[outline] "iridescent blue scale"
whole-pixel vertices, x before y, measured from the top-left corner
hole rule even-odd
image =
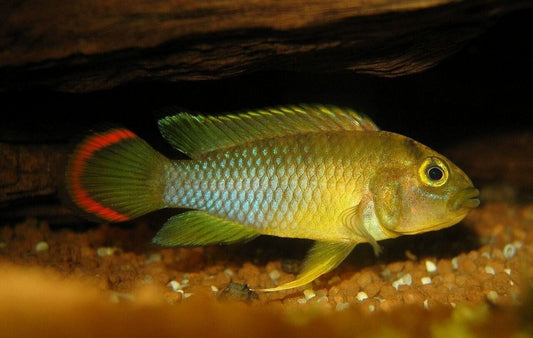
[[[288,146],[280,147],[267,141],[250,148],[240,147],[210,155],[200,160],[186,162],[180,161],[174,163],[174,170],[169,171],[167,182],[173,182],[167,186],[166,201],[171,206],[205,210],[215,215],[232,219],[248,226],[263,229],[268,227],[283,228],[296,224],[295,214],[300,207],[313,203],[311,198],[320,196],[319,192],[307,189],[307,187],[318,188],[316,180],[321,178],[314,175],[314,171],[320,172],[320,166],[312,167],[313,159],[308,154],[310,146],[296,142],[292,148]],[[310,184],[310,180],[315,182]]]

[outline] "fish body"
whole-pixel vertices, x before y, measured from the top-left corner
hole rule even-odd
[[[317,240],[341,240],[357,241],[355,234],[342,225],[341,213],[359,203],[365,189],[365,174],[378,159],[376,154],[368,154],[366,158],[350,155],[350,149],[357,151],[365,142],[358,143],[360,138],[349,132],[334,132],[336,133],[306,134],[258,141],[235,147],[229,150],[211,153],[199,160],[173,162],[165,190],[165,201],[170,206],[204,210],[219,217],[232,220],[265,234],[287,237],[307,238]]]
[[[217,117],[179,113],[159,120],[162,135],[177,149],[190,156],[189,160],[170,160],[157,152],[129,130],[119,128],[91,135],[80,143],[71,157],[67,170],[67,189],[73,202],[83,210],[107,221],[124,221],[161,208],[172,207],[193,209],[170,218],[152,241],[167,246],[202,245],[237,242],[254,238],[260,234],[317,240],[296,280],[264,291],[275,291],[301,286],[336,267],[359,242],[370,242],[378,253],[378,240],[444,228],[459,222],[470,210],[478,205],[477,191],[468,177],[449,160],[427,147],[407,137],[378,129],[368,118],[351,110],[331,106],[304,105],[274,108]]]

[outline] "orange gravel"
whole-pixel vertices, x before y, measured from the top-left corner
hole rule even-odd
[[[0,229],[0,267],[3,271],[0,281],[0,290],[15,299],[11,302],[0,301],[2,311],[11,315],[13,302],[19,303],[23,295],[6,291],[11,283],[18,285],[25,284],[7,280],[5,276],[33,276],[36,281],[28,286],[42,294],[52,290],[40,289],[50,283],[50,278],[61,289],[63,283],[73,283],[112,308],[122,304],[170,306],[174,311],[195,304],[195,308],[234,306],[223,304],[241,303],[253,312],[266,310],[282,313],[281,317],[306,323],[322,316],[349,311],[378,319],[384,316],[401,313],[408,308],[427,316],[450,320],[459,309],[474,308],[478,314],[487,311],[484,320],[495,314],[485,309],[519,309],[533,274],[533,204],[513,205],[502,203],[485,203],[457,226],[444,230],[417,236],[404,237],[383,242],[384,254],[375,258],[369,245],[360,245],[340,267],[304,288],[274,293],[255,293],[241,284],[246,283],[252,287],[268,287],[294,279],[294,271],[284,271],[303,257],[309,242],[265,237],[244,245],[223,247],[162,249],[151,245],[149,240],[158,227],[148,218],[124,225],[103,225],[76,232],[68,228],[52,229],[48,222],[30,219],[18,224],[4,224]],[[399,327],[409,333],[431,331],[431,321],[424,327]],[[517,330],[521,323],[516,315],[513,321],[506,321],[509,330]],[[309,319],[304,315],[294,316],[291,311],[322,313]],[[228,303],[221,300],[236,300]]]

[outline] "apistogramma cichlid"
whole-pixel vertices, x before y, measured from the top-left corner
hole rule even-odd
[[[448,227],[462,220],[471,209],[479,206],[478,191],[467,176],[448,159],[425,146],[407,137],[378,129],[370,119],[349,109],[323,105],[300,105],[271,108],[221,116],[202,116],[182,112],[160,119],[159,125],[162,135],[173,147],[189,156],[190,160],[169,160],[128,129],[117,128],[90,135],[79,144],[70,158],[66,173],[67,190],[72,201],[80,208],[106,221],[117,222],[129,220],[160,208],[173,207],[193,209],[170,218],[153,239],[154,243],[165,246],[210,245],[248,240],[262,234],[284,237],[312,239],[316,241],[304,262],[302,272],[294,281],[261,291],[276,291],[302,286],[338,266],[358,243],[368,242],[378,251],[377,241],[408,234],[416,234]]]

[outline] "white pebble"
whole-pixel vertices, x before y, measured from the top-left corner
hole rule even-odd
[[[185,299],[190,297],[194,294],[192,293],[183,293],[183,298]]]
[[[487,265],[486,267],[485,265],[485,272],[488,274],[495,275],[495,271],[493,267]]]
[[[397,291],[399,287],[401,285],[406,285],[410,286],[412,283],[412,277],[411,275],[407,273],[400,278],[393,282],[392,285]]]
[[[488,300],[492,302],[496,302],[499,296],[497,292],[493,290],[492,290],[488,292],[486,296]]]
[[[458,270],[458,257],[453,257],[451,261],[453,271],[454,270]]]
[[[318,298],[316,302],[318,303],[327,302],[329,301],[329,298],[327,296],[323,296],[319,298]]]
[[[300,304],[305,304],[307,303],[307,299],[305,298],[301,298],[297,299],[297,302]]]
[[[349,304],[348,302],[344,302],[342,303],[338,303],[336,306],[335,310],[338,312],[348,309],[350,305]]]
[[[189,278],[188,280],[189,274],[187,273],[185,273],[182,278],[182,279],[181,283],[182,287],[183,288],[187,286],[188,286],[189,282]]]
[[[226,274],[226,275],[231,277],[234,276],[234,272],[230,269],[228,268],[224,270],[224,274]]]
[[[409,287],[412,283],[412,278],[411,274],[407,273],[408,274],[405,274],[402,278],[405,283],[405,285],[409,285]]]
[[[403,281],[400,279],[397,280],[392,283],[392,285],[397,291],[400,285],[404,285]]]
[[[503,270],[505,271],[504,272],[509,275],[511,275],[511,269],[507,268]]]
[[[432,283],[432,282],[431,278],[426,276],[427,277],[423,277],[421,278],[421,282],[423,285],[427,285]]]
[[[370,312],[374,312],[375,310],[375,305],[371,304],[368,308]]]
[[[423,303],[425,309],[428,310],[429,310],[429,300],[427,299],[425,299]]]
[[[307,289],[303,291],[304,296],[306,300],[309,300],[315,297],[316,295],[314,291],[315,290],[309,289]]]
[[[483,257],[489,259],[491,258],[491,254],[490,253],[486,251],[487,252],[483,252],[481,255],[481,257]]]
[[[391,270],[387,268],[383,269],[380,273],[381,277],[385,278],[383,279],[387,279],[389,278],[391,274]]]
[[[212,292],[218,292],[219,290],[216,286],[212,285],[211,284],[211,288],[210,286]]]
[[[363,291],[361,291],[356,295],[356,299],[359,301],[363,301],[367,299],[368,299],[368,295]]]
[[[273,270],[269,272],[269,277],[274,281],[278,280],[280,277],[281,276],[279,271],[277,270]]]
[[[169,283],[170,286],[173,291],[178,292],[178,290],[182,290],[182,288],[181,283],[175,280],[171,280]]]
[[[114,254],[117,250],[115,247],[101,247],[97,249],[97,255],[100,257],[110,256]]]
[[[431,261],[427,260],[425,262],[427,272],[432,273],[436,272],[437,271],[437,267],[435,263]]]
[[[516,252],[516,247],[512,244],[508,244],[504,247],[503,252],[503,253],[506,259],[509,259],[515,256]]]
[[[39,241],[35,246],[35,251],[37,252],[41,252],[49,250],[49,246],[47,242],[43,241]]]

